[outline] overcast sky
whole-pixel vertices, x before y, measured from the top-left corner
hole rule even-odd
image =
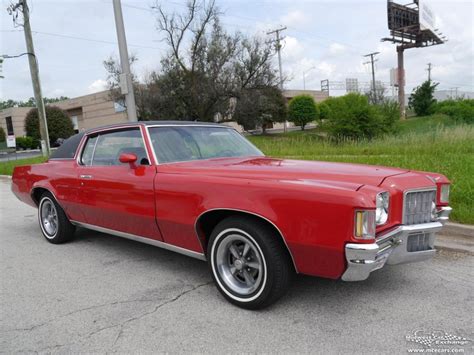
[[[321,79],[340,80],[347,78],[357,78],[361,81],[370,81],[370,67],[364,64],[363,54],[380,51],[376,68],[376,79],[389,82],[389,69],[396,66],[396,51],[394,45],[380,42],[380,38],[388,36],[385,0],[360,1],[356,0],[334,1],[324,0],[302,1],[298,0],[268,1],[246,0],[232,1],[215,0],[222,13],[222,23],[229,32],[237,31],[264,36],[266,32],[281,25],[287,26],[283,51],[283,71],[290,79],[286,84],[287,89],[303,89],[303,72],[307,71],[305,88],[319,90]],[[112,4],[112,0],[80,1],[63,0],[59,1],[29,0],[31,11],[31,22],[36,52],[39,62],[43,93],[47,97],[65,96],[75,97],[104,89],[106,76],[102,61],[111,55],[118,55]],[[427,78],[426,64],[430,61],[433,65],[432,75],[442,90],[457,87],[462,91],[474,91],[474,1],[449,0],[441,1],[427,0],[436,16],[437,26],[450,40],[445,44],[428,48],[406,50],[405,57],[407,92]],[[139,75],[158,68],[160,59],[168,49],[156,27],[156,21],[150,7],[155,1],[149,0],[138,1],[122,0],[129,52],[136,54],[139,60],[135,68]],[[33,96],[27,57],[8,59],[3,64],[4,79],[0,79],[0,99],[26,99]],[[15,28],[6,10],[11,1],[2,0],[0,14],[0,54],[15,55],[26,51],[22,27]],[[184,11],[185,0],[165,1],[167,11]]]

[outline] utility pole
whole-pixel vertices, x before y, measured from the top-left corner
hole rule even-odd
[[[375,60],[375,56],[379,54],[381,52],[374,52],[363,56],[366,57],[370,57],[370,62],[363,63],[366,64],[371,63],[372,77],[372,89],[374,101],[377,100],[376,86],[375,77],[375,65],[374,65],[377,60]]]
[[[120,76],[120,83],[121,93],[125,96],[125,100],[127,111],[128,120],[135,123],[137,119],[136,107],[134,93],[129,60],[122,12],[121,1],[119,0],[113,0],[113,4],[116,27],[119,49],[122,73]]]
[[[34,95],[38,112],[41,141],[41,148],[43,156],[49,156],[50,150],[49,136],[46,115],[44,103],[42,95],[39,74],[38,62],[35,54],[32,36],[29,14],[29,9],[27,4],[27,0],[19,0],[18,4],[12,5],[8,8],[9,14],[16,13],[20,7],[23,14],[23,25],[26,44],[30,70],[33,85]]]
[[[428,72],[428,81],[432,82],[431,81],[431,77],[432,63],[429,63],[427,64],[428,68],[426,69]]]
[[[275,46],[277,51],[278,57],[279,66],[280,82],[280,89],[283,90],[283,80],[282,67],[281,54],[281,50],[282,46],[281,45],[281,40],[284,39],[280,37],[280,32],[281,32],[287,29],[287,27],[281,27],[279,28],[269,32],[267,32],[267,35],[275,34],[276,36],[276,44]]]
[[[278,57],[279,67],[280,85],[280,90],[283,90],[283,78],[282,69],[281,50],[282,46],[281,45],[281,40],[284,39],[280,37],[280,32],[281,32],[287,29],[286,25],[285,27],[281,27],[277,29],[267,32],[267,36],[268,35],[276,34],[276,39],[275,46],[277,51]],[[286,120],[283,124],[285,133],[287,130],[287,122]]]

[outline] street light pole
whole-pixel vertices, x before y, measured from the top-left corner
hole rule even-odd
[[[305,71],[303,71],[303,89],[306,90],[305,79],[306,73],[310,72],[312,70],[316,68],[314,66],[310,68]]]
[[[132,80],[127,46],[124,25],[121,3],[121,0],[113,0],[113,4],[116,27],[119,49],[122,73],[120,76],[120,84],[121,92],[125,97],[125,104],[126,104],[128,120],[132,122],[138,121],[137,117],[135,100]]]

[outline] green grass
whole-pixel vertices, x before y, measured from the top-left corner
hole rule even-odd
[[[45,161],[45,158],[41,157],[34,157],[32,158],[20,159],[16,160],[12,160],[5,162],[0,162],[0,175],[12,175],[14,167],[18,166],[34,164],[41,163]]]
[[[434,114],[436,115],[429,116],[417,117],[409,118],[406,120],[398,122],[396,131],[398,135],[402,135],[408,133],[423,133],[429,131],[438,130],[447,127],[453,127],[459,124],[451,118],[446,115],[442,114]]]
[[[452,181],[451,198],[451,204],[454,210],[451,216],[452,220],[463,223],[474,224],[474,125],[455,125],[448,121],[445,116],[436,116],[432,118],[414,118],[400,123],[401,129],[396,135],[388,136],[371,141],[348,141],[337,145],[330,142],[318,135],[316,130],[311,130],[305,133],[289,133],[282,135],[252,136],[248,138],[261,149],[266,155],[283,158],[358,163],[398,167],[416,170],[437,172],[445,175]]]

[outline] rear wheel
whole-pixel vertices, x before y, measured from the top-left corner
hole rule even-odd
[[[59,205],[52,194],[48,192],[46,192],[41,195],[38,210],[38,218],[41,230],[45,238],[50,242],[54,244],[58,244],[63,243],[72,239],[76,228],[71,224],[62,208]]]
[[[227,300],[240,307],[248,309],[259,309],[269,306],[283,296],[287,290],[294,272],[291,263],[288,253],[283,247],[278,235],[270,228],[264,224],[252,218],[244,217],[230,217],[218,224],[212,234],[208,246],[208,262],[217,287]]]

